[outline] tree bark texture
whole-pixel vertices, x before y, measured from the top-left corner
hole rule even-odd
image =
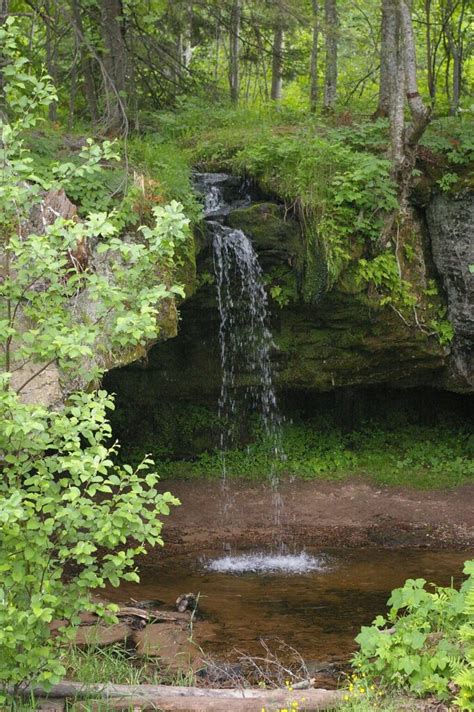
[[[403,39],[406,95],[411,114],[412,121],[406,132],[405,141],[408,147],[413,148],[417,144],[430,120],[430,113],[425,105],[421,96],[418,90],[415,39],[411,14],[411,10],[406,0],[400,0],[400,22],[401,32]]]
[[[382,0],[381,38],[380,61],[379,89],[378,104],[376,116],[387,117],[390,115],[392,82],[397,70],[397,10],[395,0]]]

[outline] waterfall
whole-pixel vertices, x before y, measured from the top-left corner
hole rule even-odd
[[[221,424],[220,447],[222,462],[222,509],[223,525],[228,524],[232,503],[227,478],[227,453],[241,442],[241,427],[248,424],[251,418],[256,421],[268,447],[268,477],[272,492],[273,516],[273,551],[230,555],[230,545],[223,544],[227,555],[204,563],[207,569],[224,573],[241,573],[250,572],[265,573],[286,572],[290,574],[321,570],[321,558],[312,556],[303,551],[288,554],[282,538],[283,501],[279,491],[278,462],[284,459],[281,434],[282,420],[278,407],[272,372],[271,353],[274,346],[269,324],[268,302],[262,269],[250,238],[241,230],[231,228],[224,224],[227,216],[235,208],[251,203],[244,183],[235,202],[228,202],[228,196],[236,186],[235,179],[224,174],[197,174],[196,187],[203,194],[204,211],[212,247],[219,317],[219,339],[222,380],[218,406],[219,419]]]
[[[221,185],[226,177],[221,174],[205,174],[200,177],[201,190],[204,194],[205,213],[212,241],[214,270],[217,289],[217,300],[220,319],[219,338],[222,380],[218,406],[219,419],[221,424],[220,447],[222,460],[223,519],[227,521],[232,502],[228,486],[226,453],[239,444],[241,424],[248,424],[250,418],[254,419],[268,446],[269,464],[268,475],[272,490],[274,535],[275,544],[281,545],[281,521],[283,504],[278,485],[277,462],[283,458],[281,439],[281,420],[272,375],[271,351],[274,346],[269,324],[268,303],[261,266],[251,241],[243,231],[225,226],[222,221],[233,207],[225,201]],[[248,195],[243,202],[248,203]]]
[[[225,452],[237,442],[237,430],[242,412],[244,417],[257,416],[261,430],[269,447],[271,459],[269,475],[272,488],[275,537],[280,542],[282,500],[278,488],[278,478],[275,467],[277,459],[282,458],[281,433],[281,420],[273,384],[270,354],[273,346],[273,340],[268,324],[267,296],[264,287],[262,270],[250,240],[243,232],[218,225],[213,229],[213,250],[220,321],[219,336],[222,378],[219,402],[219,416],[222,426],[220,443],[223,463],[223,486],[225,498],[224,513],[229,506]],[[237,389],[235,376],[240,377]]]

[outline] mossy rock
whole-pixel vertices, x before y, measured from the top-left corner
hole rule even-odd
[[[251,207],[240,208],[232,211],[228,217],[227,221],[230,227],[243,230],[252,240],[259,252],[277,251],[296,256],[301,252],[302,246],[301,230],[297,221],[286,215],[284,207],[271,202],[254,203]]]

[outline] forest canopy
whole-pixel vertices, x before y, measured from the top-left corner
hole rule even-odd
[[[0,9],[2,22],[14,16],[22,31],[22,52],[36,73],[45,68],[58,90],[58,100],[49,106],[49,118],[70,128],[79,121],[89,121],[106,132],[122,133],[151,126],[156,111],[180,107],[192,96],[196,102],[226,102],[250,104],[274,101],[296,110],[322,112],[352,112],[357,114],[387,116],[393,106],[394,85],[406,84],[407,98],[414,102],[418,91],[429,108],[437,114],[472,112],[473,59],[472,8],[467,0],[382,0],[147,0],[1,0]],[[416,54],[418,88],[413,85]],[[402,58],[403,45],[410,50]]]

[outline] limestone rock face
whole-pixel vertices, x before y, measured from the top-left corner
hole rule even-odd
[[[433,258],[446,294],[449,318],[455,330],[455,336],[444,379],[444,385],[450,389],[465,392],[473,391],[474,383],[474,274],[469,269],[474,263],[474,195],[454,196],[441,194],[434,197],[428,207],[427,215]]]

